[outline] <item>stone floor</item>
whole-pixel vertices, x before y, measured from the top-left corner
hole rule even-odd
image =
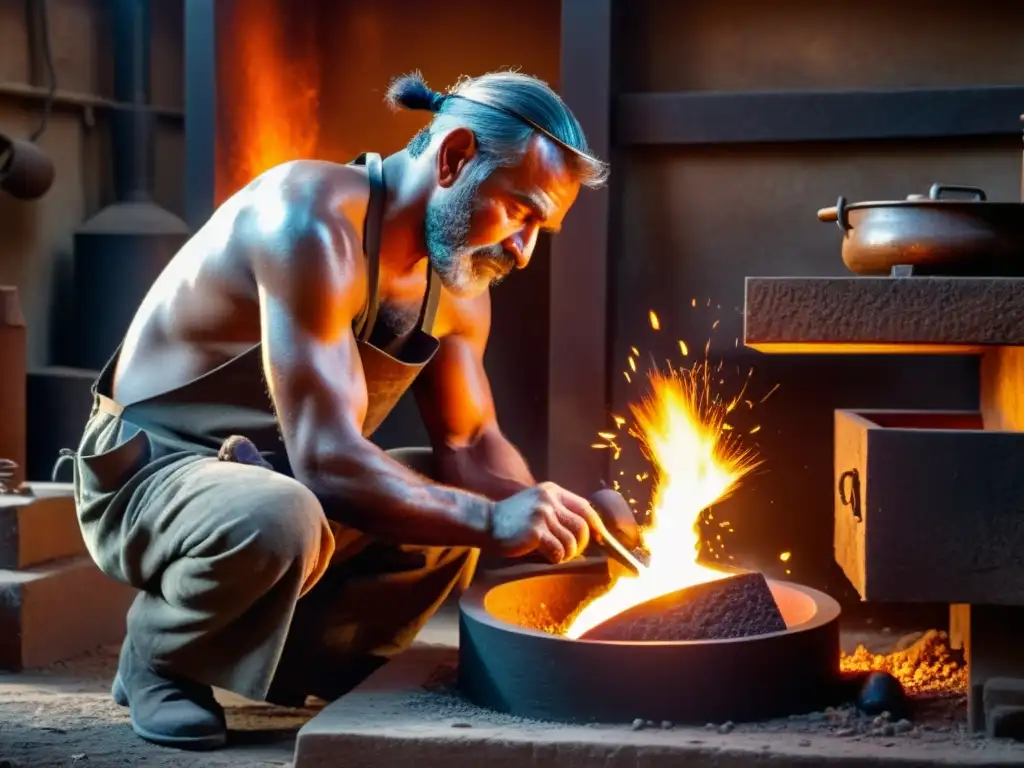
[[[421,633],[419,649],[325,711],[280,709],[220,693],[232,731],[230,747],[217,752],[196,754],[155,747],[135,737],[128,724],[127,712],[111,702],[108,688],[116,663],[116,648],[103,648],[88,656],[47,669],[0,676],[0,768],[24,768],[28,766],[152,766],[159,768],[286,766],[293,763],[298,730],[317,714],[322,716],[303,733],[312,733],[333,722],[340,736],[327,745],[328,762],[317,759],[317,749],[301,753],[298,768],[333,765],[341,748],[346,768],[461,766],[568,766],[658,766],[662,765],[725,766],[750,764],[795,765],[1024,765],[1024,746],[975,738],[965,732],[963,696],[932,700],[912,730],[903,731],[840,711],[753,725],[716,724],[698,728],[568,727],[518,721],[474,708],[450,694],[424,692],[416,678],[451,661],[457,634],[454,610],[446,609]],[[844,649],[862,642],[881,654],[893,647],[905,629],[863,627],[844,633]]]
[[[319,711],[314,708],[300,710],[288,709],[252,702],[222,691],[217,696],[227,711],[231,742],[228,748],[212,753],[193,753],[157,747],[137,738],[128,724],[128,712],[113,703],[109,691],[117,661],[118,648],[110,647],[50,668],[0,675],[0,768],[29,768],[73,765],[79,768],[118,766],[145,766],[155,768],[258,768],[289,765],[293,759],[297,731]],[[457,616],[448,608],[420,634],[421,642],[454,646],[457,641]]]

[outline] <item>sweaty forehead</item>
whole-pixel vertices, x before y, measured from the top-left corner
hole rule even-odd
[[[553,224],[558,224],[573,203],[579,190],[580,185],[565,159],[564,151],[548,138],[538,134],[532,138],[519,164],[500,170],[496,176],[502,192],[519,197],[531,198],[543,206],[545,215]]]

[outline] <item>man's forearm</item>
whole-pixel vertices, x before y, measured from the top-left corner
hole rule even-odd
[[[296,476],[317,495],[328,518],[383,539],[412,545],[485,547],[490,541],[492,502],[483,495],[432,482],[401,465],[372,443],[360,439],[361,444],[319,459],[313,471],[296,470]]]
[[[482,495],[492,500],[499,501],[537,484],[524,458],[497,427],[484,431],[472,445],[461,448],[442,448],[435,450],[440,481]]]

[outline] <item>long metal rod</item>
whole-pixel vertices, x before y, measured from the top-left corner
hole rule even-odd
[[[185,92],[186,114],[185,220],[193,231],[199,230],[212,213],[216,204],[216,102],[218,64],[217,57],[216,10],[218,4],[209,0],[185,0]]]
[[[56,90],[52,102],[58,106],[114,111],[133,109],[133,105],[92,94],[61,90]],[[0,97],[5,97],[34,102],[46,101],[49,96],[48,88],[17,82],[0,82]],[[184,121],[184,110],[165,106],[152,105],[147,109],[157,117],[179,124]]]

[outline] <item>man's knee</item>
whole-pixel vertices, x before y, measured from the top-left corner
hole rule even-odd
[[[266,476],[246,490],[246,502],[235,522],[233,534],[234,544],[244,550],[257,569],[282,572],[300,563],[307,575],[322,562],[327,562],[333,552],[334,541],[322,508],[316,496],[307,488],[297,481],[284,476],[266,472]]]

